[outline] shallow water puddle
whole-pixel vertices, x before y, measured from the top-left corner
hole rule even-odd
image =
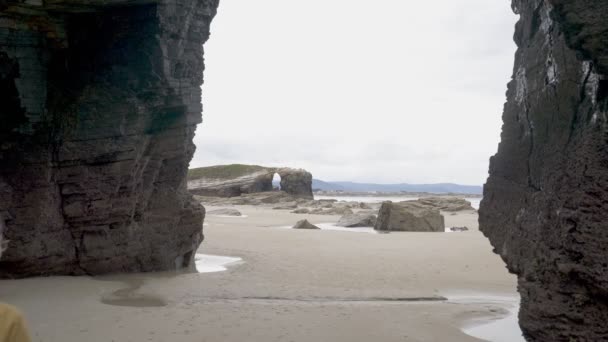
[[[478,296],[455,295],[457,296],[448,296],[449,303],[466,304],[492,304],[504,307],[508,310],[508,315],[502,318],[489,321],[486,319],[479,319],[475,320],[461,329],[466,334],[480,339],[492,342],[525,342],[520,328],[518,322],[518,315],[520,298],[516,296],[500,296],[494,295]]]
[[[144,283],[144,278],[126,278],[121,280],[123,282],[127,284],[127,287],[119,289],[111,293],[112,294],[102,296],[101,302],[108,305],[132,307],[162,307],[167,305],[166,299],[160,296],[152,294],[144,294],[138,292]]]
[[[322,230],[342,231],[346,232],[365,233],[377,234],[377,231],[372,227],[341,227],[337,226],[333,223],[322,223],[320,224],[315,224]]]
[[[242,259],[237,257],[232,257],[212,255],[202,254],[195,254],[195,261],[196,269],[198,273],[206,273],[219,272],[226,271],[228,266],[242,261]]]

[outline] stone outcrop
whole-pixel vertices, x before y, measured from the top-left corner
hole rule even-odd
[[[296,229],[320,229],[320,228],[312,224],[307,220],[303,220],[299,221],[291,228]]]
[[[348,214],[342,216],[336,224],[336,226],[345,227],[375,227],[377,217],[373,214],[364,212],[358,212],[360,213]]]
[[[194,169],[190,171],[188,186],[189,191],[193,194],[202,196],[223,197],[235,197],[247,194],[272,191],[273,187],[272,181],[275,174],[277,174],[281,177],[280,188],[284,192],[297,197],[313,199],[312,186],[312,174],[302,169],[282,168],[272,168],[253,165],[245,165],[235,164],[233,165],[224,165]]]
[[[433,196],[431,197],[423,197],[418,199],[418,202],[424,205],[444,211],[456,212],[457,211],[465,211],[469,210],[471,211],[475,210],[472,206],[470,202],[463,198],[455,197],[437,197]]]
[[[480,228],[507,264],[509,270],[517,275],[521,297],[520,324],[528,341],[599,341],[608,339],[606,324],[608,320],[608,256],[606,249],[608,240],[608,120],[608,2],[601,0],[514,0],[513,9],[522,16],[516,27],[515,40],[518,46],[512,80],[508,87],[508,100],[504,108],[502,138],[497,154],[491,158],[490,173],[480,210]]]
[[[384,231],[397,231],[420,232],[445,232],[444,218],[437,209],[431,209],[414,201],[410,201],[394,203],[390,201],[382,203],[374,228],[375,230]]]
[[[310,211],[310,214],[319,215],[346,215],[353,214],[353,212],[350,208],[342,207],[343,208],[337,207],[330,207],[330,208],[323,209],[325,208],[320,208],[314,209]]]
[[[210,22],[215,14],[218,0],[84,1],[77,0],[33,1],[0,1],[0,155],[0,219],[7,225],[4,233],[10,244],[0,263],[0,278],[58,274],[97,274],[109,272],[154,271],[188,267],[202,238],[203,209],[186,190],[187,168],[195,148],[192,142],[196,125],[201,122],[201,91],[203,63],[203,43],[208,39]]]

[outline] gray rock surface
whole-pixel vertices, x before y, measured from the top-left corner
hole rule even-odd
[[[18,277],[59,274],[71,275],[170,270],[190,266],[194,254],[202,239],[203,209],[186,190],[187,167],[194,152],[193,138],[196,125],[201,122],[201,91],[203,63],[203,43],[208,39],[210,23],[216,12],[218,0],[164,0],[137,2],[123,0],[105,1],[0,1],[0,106],[0,218],[6,224],[5,237],[12,241],[0,262],[0,277]]]
[[[299,214],[306,214],[310,213],[310,209],[306,208],[298,208],[300,209],[293,210],[292,213]]]
[[[233,216],[238,217],[243,216],[241,212],[235,209],[229,208],[224,208],[222,209],[218,209],[207,211],[207,215],[224,216]]]
[[[320,228],[312,224],[307,220],[300,220],[302,221],[298,221],[293,227],[293,229],[320,229]]]
[[[342,215],[353,214],[352,210],[348,208],[318,208],[310,211],[310,214],[321,215]]]
[[[313,199],[312,188],[312,174],[302,169],[282,168],[273,168],[250,165],[223,165],[217,166],[190,170],[190,174],[188,182],[188,189],[192,194],[211,197],[235,197],[247,194],[266,192],[270,192],[274,190],[272,181],[275,174],[279,174],[281,178],[280,186],[282,192],[287,193],[295,197],[307,199]],[[226,174],[220,173],[223,168]]]
[[[443,217],[438,210],[431,209],[414,201],[410,201],[394,203],[390,201],[382,203],[374,229],[381,231],[398,231],[421,232],[445,232],[445,226]]]
[[[428,205],[430,207],[444,211],[449,211],[454,212],[458,211],[475,210],[471,205],[471,203],[463,198],[447,196],[443,196],[441,197],[423,197],[418,199],[418,203],[419,202],[424,205]]]
[[[376,219],[377,219],[376,215],[368,213],[355,213],[353,214],[347,214],[341,217],[339,221],[336,224],[336,226],[345,227],[374,227],[376,223]]]
[[[518,288],[521,295],[520,324],[528,341],[608,341],[606,325],[608,318],[608,254],[605,249],[608,244],[608,139],[608,2],[602,0],[565,0],[531,1],[514,0],[513,7],[520,16],[514,37],[518,47],[512,80],[509,84],[503,118],[503,129],[497,154],[491,158],[490,173],[480,210],[480,229],[490,240],[495,250],[506,262],[509,270],[518,276]]]

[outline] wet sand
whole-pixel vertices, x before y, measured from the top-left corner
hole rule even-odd
[[[460,330],[474,322],[507,316],[510,308],[498,302],[452,301],[443,299],[454,293],[516,297],[516,278],[508,274],[502,261],[492,253],[488,242],[477,229],[477,213],[445,214],[447,226],[468,226],[472,231],[457,233],[412,233],[364,234],[335,230],[293,230],[281,228],[307,217],[312,223],[336,222],[340,217],[291,214],[287,211],[256,207],[236,206],[246,217],[228,217],[206,216],[205,239],[198,253],[242,258],[223,272],[178,275],[174,273],[71,278],[67,277],[40,278],[0,282],[0,300],[19,306],[27,316],[35,341],[346,341],[480,341]]]

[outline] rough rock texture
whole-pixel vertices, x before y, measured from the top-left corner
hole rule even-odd
[[[293,227],[293,229],[320,229],[320,228],[310,223],[309,221],[305,220],[300,220],[302,221],[298,221]]]
[[[471,206],[471,202],[459,197],[423,197],[419,199],[418,198],[418,202],[424,205],[444,211],[449,211],[453,212],[457,211],[476,210]]]
[[[414,201],[410,201],[395,203],[388,201],[382,203],[374,229],[381,231],[399,231],[422,232],[445,232],[444,218],[437,209],[431,209]]]
[[[375,226],[377,217],[373,214],[362,212],[358,213],[350,214],[343,215],[336,224],[336,226],[345,227],[371,227]]]
[[[312,189],[312,174],[302,169],[282,168],[270,168],[251,165],[224,165],[190,170],[190,175],[188,183],[188,189],[193,194],[202,196],[225,197],[235,197],[245,194],[273,191],[273,186],[272,182],[275,174],[279,174],[281,178],[280,186],[282,191],[297,197],[311,199],[313,198]]]
[[[608,341],[608,254],[606,250],[608,243],[608,116],[608,2],[601,0],[568,0],[530,1],[515,0],[512,5],[521,18],[516,27],[515,40],[518,46],[513,77],[508,87],[508,101],[504,107],[502,139],[497,153],[491,160],[490,173],[480,210],[480,228],[507,264],[510,271],[518,275],[521,297],[520,324],[528,341]]]
[[[305,198],[313,199],[312,186],[312,174],[302,169],[297,169],[283,168],[275,171],[281,176],[280,188],[281,190],[298,197]]]
[[[349,208],[335,208],[331,207],[325,209],[321,208],[315,209],[310,211],[310,214],[319,215],[344,215],[353,214],[353,211]]]
[[[0,277],[16,277],[57,274],[96,274],[110,272],[148,271],[174,269],[188,266],[202,238],[203,209],[186,191],[187,168],[194,151],[192,140],[196,124],[201,123],[201,91],[203,63],[203,43],[209,38],[209,25],[216,12],[218,0],[96,1],[8,1],[0,1],[0,136],[0,218],[6,224],[5,237],[12,242],[0,262]]]

